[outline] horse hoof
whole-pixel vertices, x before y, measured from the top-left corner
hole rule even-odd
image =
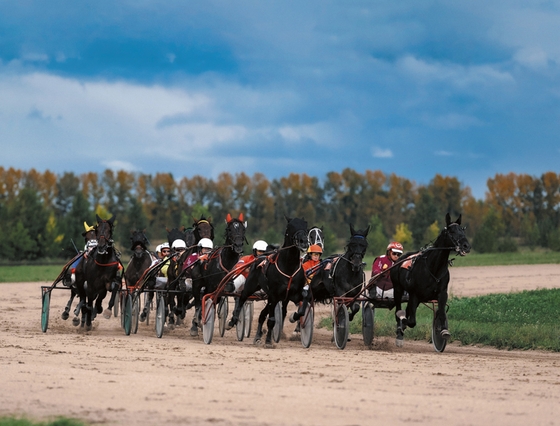
[[[267,349],[273,349],[276,347],[271,343],[265,343],[264,348]]]
[[[183,320],[181,317],[178,317],[176,323],[177,327],[178,326],[182,325],[184,321]]]
[[[73,318],[72,322],[73,326],[77,327],[80,323],[80,321],[78,317],[74,317],[76,318]]]
[[[89,332],[90,331],[92,330],[92,325],[86,325],[85,330]]]
[[[403,339],[396,339],[396,346],[399,347],[403,347]]]
[[[406,317],[405,311],[404,310],[400,310],[396,312],[396,316],[401,320],[405,319]]]
[[[142,312],[139,319],[141,321],[139,322],[143,322],[145,321],[147,316],[145,312]]]
[[[168,325],[168,329],[170,330],[174,330],[175,326],[175,324],[169,323]]]
[[[103,317],[107,319],[110,319],[112,315],[112,311],[108,309],[107,309],[103,311]]]
[[[190,335],[193,337],[198,337],[198,327],[192,327],[190,331]]]
[[[294,317],[296,313],[295,312],[291,314],[289,318],[289,322],[291,323],[295,323],[297,321]]]
[[[446,340],[450,338],[451,336],[450,332],[446,329],[442,329],[440,334],[442,338],[446,339]]]
[[[61,316],[61,317],[63,320],[67,320],[69,317],[69,313],[67,312],[63,312]]]

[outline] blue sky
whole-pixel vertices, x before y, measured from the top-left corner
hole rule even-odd
[[[525,173],[537,176],[548,171],[559,172],[560,146],[560,2],[556,1],[273,1],[80,1],[0,1],[0,166],[79,173],[115,168],[146,173],[171,172],[177,178],[199,174],[213,179],[223,172],[264,173],[270,180],[294,172],[325,178],[326,173],[349,167],[361,173],[368,169],[394,173],[425,185],[437,174],[456,177],[479,198],[483,198],[487,179],[498,173]]]

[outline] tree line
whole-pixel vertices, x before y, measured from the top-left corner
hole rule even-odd
[[[0,167],[0,258],[6,260],[32,260],[44,258],[67,258],[83,247],[83,223],[94,224],[96,213],[104,219],[116,215],[115,242],[122,251],[128,251],[131,230],[143,229],[153,245],[166,240],[167,228],[192,225],[193,221],[203,216],[210,218],[216,229],[216,244],[222,243],[226,215],[243,213],[248,221],[247,236],[251,244],[256,238],[277,244],[282,241],[287,217],[304,217],[311,226],[322,226],[325,236],[327,254],[341,252],[350,235],[349,223],[357,229],[371,228],[368,238],[371,254],[383,253],[389,240],[398,240],[409,250],[418,249],[434,240],[443,226],[445,214],[449,212],[454,219],[461,214],[474,250],[481,252],[516,251],[520,246],[543,247],[560,251],[560,175],[550,171],[538,177],[524,174],[500,174],[488,179],[485,200],[478,200],[473,197],[470,189],[454,177],[436,175],[427,185],[420,185],[408,179],[379,171],[357,172],[351,169],[328,173],[322,179],[304,174],[292,173],[285,177],[271,180],[259,172],[253,175],[222,173],[215,180],[199,176],[176,178],[170,173],[147,174],[108,170],[100,174],[92,172],[77,175],[71,172],[60,174]]]

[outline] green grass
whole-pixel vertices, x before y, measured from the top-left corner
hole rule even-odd
[[[543,289],[517,293],[488,295],[471,298],[451,298],[448,303],[449,307],[448,313],[449,329],[452,335],[451,341],[457,341],[465,345],[479,344],[504,349],[539,349],[560,352],[560,327],[558,320],[560,313],[560,289]],[[431,336],[432,310],[422,304],[418,309],[416,328],[405,330],[405,339],[429,341]],[[375,309],[375,335],[395,337],[394,310]],[[351,323],[350,332],[354,334],[361,334],[361,310]],[[321,320],[321,326],[332,328],[330,317]]]
[[[5,282],[47,282],[52,283],[60,273],[64,265],[62,262],[60,265],[30,265],[8,266],[0,266],[0,283]]]
[[[63,417],[48,421],[33,421],[25,418],[15,417],[0,417],[0,426],[86,426],[87,424],[81,421],[75,419],[71,419]]]

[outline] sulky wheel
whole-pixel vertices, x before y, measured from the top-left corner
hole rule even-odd
[[[374,337],[374,324],[375,308],[369,303],[365,303],[363,307],[362,316],[362,330],[364,345],[369,348],[372,345]]]
[[[334,340],[337,347],[341,350],[345,348],[347,341],[349,333],[349,316],[347,306],[343,304],[338,307],[338,308],[335,314],[335,318],[333,330],[334,336]]]
[[[203,339],[204,343],[209,344],[212,342],[213,334],[214,330],[215,314],[215,306],[213,301],[211,298],[207,298],[205,303],[204,316],[202,319]]]
[[[130,335],[132,326],[132,303],[133,305],[132,299],[133,295],[128,294],[124,296],[123,319],[123,326],[126,336]]]
[[[163,334],[165,319],[165,300],[163,294],[157,294],[156,297],[156,306],[155,325],[156,337],[161,338]]]
[[[132,321],[131,332],[132,334],[136,334],[138,329],[139,322],[140,308],[140,294],[136,291],[132,296]]]
[[[117,300],[114,305],[113,308],[113,313],[115,318],[117,318],[119,315],[119,304],[123,302],[123,296],[121,291],[120,290],[117,296]],[[122,310],[122,305],[121,307],[121,312]],[[123,326],[123,324],[120,325]]]
[[[245,336],[245,324],[246,320],[245,313],[246,305],[248,304],[244,304],[243,309],[242,307],[241,313],[235,326],[236,326],[236,334],[238,341],[243,341],[243,340]]]
[[[439,325],[440,321],[438,321],[437,316],[437,310],[434,314],[434,318],[432,324],[432,340],[433,346],[436,352],[444,352],[447,342],[446,338],[442,336],[441,331],[441,326]]]
[[[49,315],[50,307],[50,298],[51,292],[47,291],[43,293],[42,298],[42,305],[41,322],[41,326],[42,330],[45,334],[48,328]]]
[[[222,296],[218,304],[218,310],[219,330],[220,336],[223,337],[226,329],[226,325],[228,312],[228,300],[227,296]]]
[[[254,312],[254,304],[252,300],[250,301],[246,301],[243,307],[244,319],[244,333],[245,337],[250,337],[251,331]]]
[[[280,341],[281,333],[283,329],[282,302],[278,302],[274,310],[275,324],[272,333],[272,335],[274,342],[278,343]]]
[[[304,348],[308,348],[311,344],[313,335],[314,319],[314,310],[313,305],[309,304],[306,309],[305,313],[300,319],[300,327],[301,343]]]

